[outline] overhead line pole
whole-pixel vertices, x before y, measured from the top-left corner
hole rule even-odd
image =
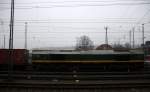
[[[134,36],[135,28],[133,26],[133,49],[135,46],[135,41]]]
[[[131,38],[132,34],[131,36],[131,29],[129,32],[129,38],[130,48],[130,50],[132,45],[131,44],[132,41]]]
[[[1,28],[2,30],[0,30],[1,31],[0,34],[3,30],[4,31],[3,26],[3,21],[1,19],[0,22]],[[2,45],[1,45],[3,49],[4,47],[3,43]],[[3,38],[3,37],[2,36],[2,38]],[[1,47],[0,46],[0,48],[1,48]]]
[[[5,48],[5,34],[4,36],[4,50]]]
[[[9,44],[9,55],[8,68],[8,79],[11,80],[12,79],[13,69],[13,61],[12,57],[13,53],[13,36],[14,32],[13,34],[14,30],[13,32],[14,26],[14,0],[11,0],[11,10],[10,23],[10,31]]]
[[[143,47],[145,43],[144,40],[144,24],[142,24],[142,41]]]
[[[108,27],[105,27],[106,32],[105,37],[105,44],[108,44],[108,37],[107,33]]]
[[[9,49],[13,49],[13,36],[14,22],[14,0],[11,0],[11,11],[10,24],[10,32],[9,45]]]
[[[25,49],[27,49],[27,22],[25,22]]]

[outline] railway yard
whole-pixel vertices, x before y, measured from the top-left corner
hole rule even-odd
[[[0,0],[0,92],[150,92],[150,0]]]
[[[1,53],[0,84],[0,92],[50,92],[48,91],[55,92],[92,92],[129,92],[150,92],[150,75],[149,56],[145,58],[146,62],[143,59],[143,54],[135,52],[108,52],[102,53],[101,51],[97,51],[91,52],[92,51],[72,52],[66,52],[68,51],[62,52],[54,51],[44,52],[46,51],[41,52],[41,51],[29,53],[25,50],[19,49],[14,49],[13,51],[12,60],[7,59],[8,57],[7,50],[1,50],[2,54]],[[9,62],[5,61],[9,60]]]

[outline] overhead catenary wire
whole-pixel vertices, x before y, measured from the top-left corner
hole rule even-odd
[[[41,20],[34,21],[30,20],[32,21],[28,20],[20,21],[15,21],[15,23],[16,25],[14,26],[18,27],[19,25],[22,26],[21,24],[25,22],[28,22],[32,25],[29,25],[29,28],[35,27],[40,28],[38,27],[43,26],[39,23],[45,23],[47,24],[52,23],[114,23],[112,24],[116,23],[120,24],[119,23],[131,24],[129,23],[134,24],[136,23],[134,22],[138,22],[133,20],[135,19],[126,19],[122,18],[120,21],[120,18],[118,23],[118,17],[117,19],[113,19],[113,21],[108,21],[110,22],[106,21],[103,22],[99,21],[95,21],[97,22],[93,21],[93,22],[89,21],[85,22],[87,21],[72,21],[74,22],[66,21],[62,22],[64,21],[42,21],[44,20],[40,21]],[[43,5],[43,6],[40,7],[37,5],[36,4],[32,4],[34,5],[30,7],[30,5],[19,6],[19,2],[18,5],[16,8],[17,9],[24,9],[28,8],[29,9],[40,8],[38,9],[43,8],[44,4],[45,3],[46,4],[46,2],[44,2],[43,2]],[[51,33],[58,33],[56,34],[61,33],[80,33],[78,32],[48,32]],[[33,33],[33,34],[36,33],[37,35],[42,33],[43,34],[47,32],[30,32],[28,32],[32,34]],[[141,5],[148,5],[150,4],[145,4],[148,2],[140,3],[142,2],[138,2],[140,6]],[[90,3],[89,2],[90,2],[94,3],[91,1],[87,2],[89,3],[84,4],[84,5],[88,4],[86,5],[95,5]],[[87,29],[89,28],[78,28],[74,27],[76,28],[70,28],[73,29]],[[118,3],[119,0],[112,0],[114,1]],[[92,28],[90,29],[88,30],[97,30],[93,28]],[[39,24],[38,26],[36,25],[35,26],[31,24]],[[81,2],[77,2],[79,3],[75,5],[81,4],[82,0]],[[58,7],[54,5],[57,5],[55,4],[51,4],[55,7]],[[99,33],[97,32],[89,32],[92,33]],[[21,32],[17,32],[15,29],[16,33],[20,33]],[[105,4],[110,4],[110,2],[109,2]],[[49,5],[47,9],[49,9],[50,6]],[[39,4],[37,3],[41,4],[42,2],[41,3],[39,2],[36,3]],[[43,30],[41,29],[39,29],[39,31]],[[143,1],[141,0],[137,0],[138,1]],[[88,33],[86,32],[81,32],[84,33]],[[135,0],[131,0],[131,1],[135,1]],[[131,4],[133,3],[127,2]],[[107,6],[111,6],[113,5],[109,5]],[[68,7],[70,6],[66,6],[64,7]],[[105,0],[101,1],[103,2]],[[68,29],[67,26],[66,29]],[[146,1],[148,0],[143,0]],[[62,6],[57,6],[60,7]],[[46,26],[49,27],[51,26]],[[59,28],[61,27],[56,27]],[[47,30],[49,29],[44,29]],[[116,32],[111,32],[114,33]],[[118,31],[117,34],[119,33]],[[128,1],[130,0],[126,0]],[[56,2],[55,0],[54,2]],[[84,3],[84,1],[82,2]],[[96,0],[95,2],[97,2]],[[120,2],[122,2],[121,0]],[[60,3],[59,1],[58,3]],[[74,5],[76,4],[72,4]],[[130,4],[129,6],[131,6]],[[135,20],[137,20],[136,18]],[[44,24],[42,24],[44,25],[46,24]],[[85,1],[86,2],[87,0]],[[100,4],[101,6],[101,3]]]
[[[116,2],[114,3],[119,2],[134,2],[132,1],[141,2],[149,2],[149,0],[81,0],[83,1],[79,0],[72,1],[70,0],[66,0],[64,1],[53,1],[39,2],[31,2],[19,3],[15,3],[16,5],[19,4],[40,4],[47,3],[45,4],[49,3],[53,3],[51,4],[56,3],[76,3],[74,2],[83,3],[81,2],[86,3],[92,2],[90,3],[96,2],[96,3],[100,2],[101,3],[106,2],[104,3],[109,3]],[[6,3],[0,3],[1,4],[11,4],[8,2],[4,2]]]
[[[15,9],[28,9],[41,8],[51,8],[64,7],[81,7],[92,6],[90,7],[98,6],[96,7],[101,6],[125,6],[129,5],[127,6],[141,5],[149,5],[150,3],[150,2],[143,2],[145,3],[141,2],[143,3],[116,3],[102,4],[74,4],[70,5],[72,4],[66,5],[62,5],[64,4],[58,5],[51,5],[45,6],[45,5],[43,6],[39,5],[41,6],[37,5],[32,6],[34,5],[30,6],[16,6]],[[11,9],[8,7],[0,7],[0,9]]]
[[[141,17],[137,23],[138,24],[140,24],[145,17],[147,14],[148,16],[148,14],[150,11],[150,9],[148,9],[146,13]]]
[[[93,31],[89,32],[90,31],[84,32],[86,31],[82,32],[72,32],[66,31],[62,32],[64,31],[53,32],[49,32],[45,31],[46,32],[40,31],[42,32],[38,32],[34,31],[36,32],[27,32],[30,34],[56,34],[69,33],[74,33],[72,34],[77,33],[88,33],[92,34],[101,33],[106,33],[104,32],[91,32]],[[111,33],[116,34],[120,34],[124,33],[128,34],[128,32],[121,32],[117,31],[119,32],[108,32]],[[17,35],[18,33],[21,34],[19,33],[24,33],[24,31],[22,31],[18,30],[20,31],[15,31]],[[141,32],[136,31],[135,30],[136,34],[141,34]],[[146,32],[144,32],[150,34],[150,32],[148,31]],[[6,33],[6,32],[5,31],[5,33]],[[7,31],[7,33],[8,33],[8,32]],[[0,35],[1,35],[1,34],[0,33]]]

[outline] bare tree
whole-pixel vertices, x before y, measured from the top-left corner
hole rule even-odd
[[[121,44],[117,43],[119,44],[115,44],[113,45],[113,49],[117,51],[129,51],[130,47],[130,44],[129,43]]]
[[[124,46],[125,48],[130,49],[131,47],[132,46],[128,43],[125,43]]]
[[[116,42],[113,46],[114,49],[120,49],[124,48],[124,46],[118,43],[117,45]]]
[[[92,50],[94,47],[93,41],[87,36],[84,35],[82,36],[77,39],[76,50]]]

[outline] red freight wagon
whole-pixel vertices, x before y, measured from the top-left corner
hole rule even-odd
[[[0,68],[4,69],[5,67],[5,70],[8,66],[9,60],[13,61],[13,64],[14,68],[17,67],[21,67],[26,65],[27,63],[27,50],[25,49],[14,49],[10,51],[12,51],[11,56],[11,57],[10,59],[9,53],[9,49],[0,49]]]
[[[13,50],[12,59],[14,64],[17,65],[23,65],[27,63],[26,61],[27,59],[27,50],[23,49],[15,49]]]
[[[8,60],[9,52],[7,49],[0,49],[0,64],[7,64]]]

